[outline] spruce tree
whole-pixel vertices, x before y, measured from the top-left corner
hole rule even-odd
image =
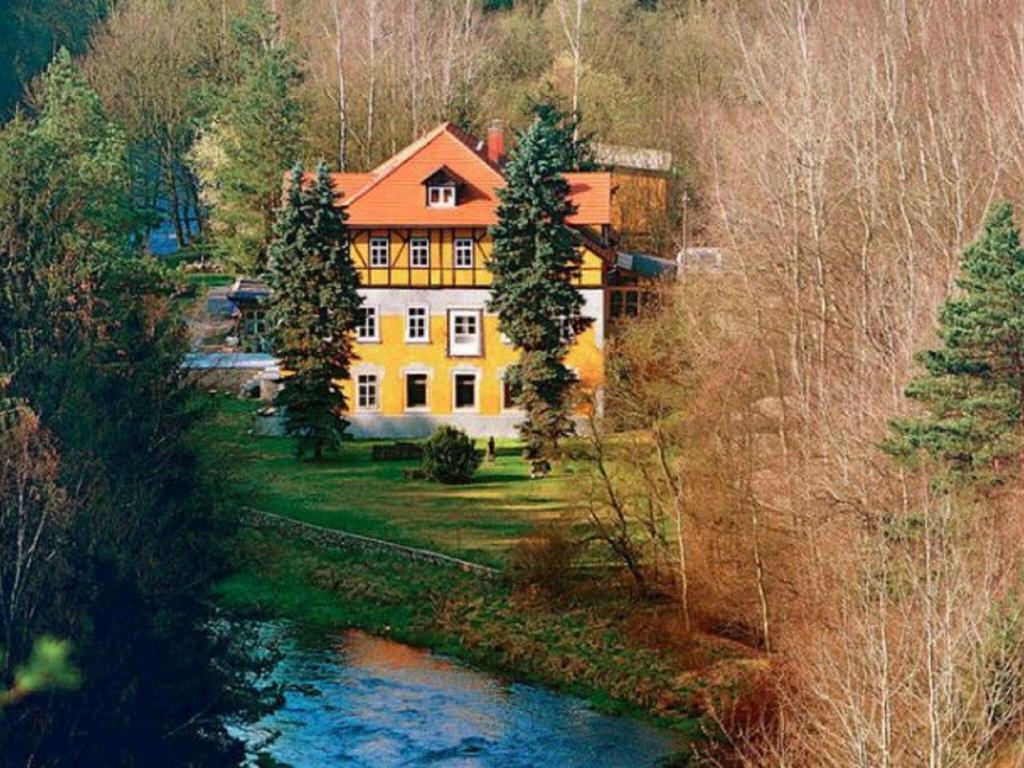
[[[324,449],[342,442],[348,423],[341,415],[349,408],[340,382],[349,379],[353,337],[362,300],[358,292],[358,276],[351,262],[344,212],[336,207],[326,164],[319,164],[315,181],[303,184],[303,171],[297,166],[292,171],[284,205],[278,211],[270,253],[270,284],[273,290],[267,312],[281,368],[291,373],[276,400],[285,410],[286,431],[297,438],[297,452],[300,457],[311,454],[316,461],[322,458]]]
[[[531,456],[541,455],[556,448],[558,440],[573,433],[570,394],[577,377],[563,363],[573,336],[588,327],[590,320],[581,316],[584,298],[570,280],[580,272],[581,260],[577,235],[565,221],[575,210],[569,198],[569,186],[562,174],[578,161],[579,152],[572,139],[572,121],[550,104],[534,107],[534,121],[526,131],[520,133],[505,169],[506,187],[499,191],[498,223],[490,230],[495,244],[489,266],[494,276],[488,310],[498,313],[501,330],[520,351],[519,363],[509,373],[519,392],[518,404],[528,416],[519,428]]]
[[[1010,204],[1003,203],[993,207],[980,237],[963,252],[957,293],[947,301],[940,312],[938,335],[942,346],[919,353],[918,359],[925,372],[908,386],[905,394],[925,407],[925,415],[894,423],[895,439],[887,446],[894,452],[907,455],[922,452],[948,465],[958,480],[995,480],[1010,466],[1017,470],[1024,468],[1024,254]]]

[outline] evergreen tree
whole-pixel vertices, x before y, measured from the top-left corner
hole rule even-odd
[[[1011,461],[1018,470],[1024,467],[1024,254],[1010,204],[1002,203],[992,208],[981,236],[963,252],[957,293],[947,301],[940,313],[938,334],[942,346],[920,353],[917,357],[925,372],[907,387],[906,395],[922,404],[927,412],[919,417],[894,423],[895,439],[886,446],[893,452],[910,455],[919,451],[948,464],[959,479],[996,479]]]
[[[239,271],[258,272],[266,265],[267,247],[273,233],[274,211],[280,198],[281,175],[298,159],[301,144],[302,112],[295,92],[300,80],[300,70],[291,47],[279,39],[276,16],[264,10],[260,2],[253,2],[244,16],[235,20],[232,26],[233,43],[237,50],[237,82],[223,94],[221,108],[215,118],[212,130],[200,140],[195,152],[199,175],[207,189],[216,190],[206,198],[212,208],[211,224],[220,256]]]
[[[276,401],[286,409],[286,431],[298,438],[297,449],[300,456],[311,453],[315,461],[321,459],[325,447],[339,444],[349,423],[341,417],[348,407],[340,382],[348,379],[354,331],[362,301],[358,291],[358,276],[351,262],[344,214],[335,204],[326,164],[319,164],[315,181],[303,183],[301,167],[292,170],[286,198],[278,213],[273,242],[270,249],[272,295],[268,313],[281,366],[291,374]]]
[[[28,579],[0,578],[0,592],[7,616],[0,667],[0,691],[11,687],[10,670],[31,661],[33,639],[48,633],[71,641],[82,684],[75,690],[27,698],[0,719],[0,764],[73,765],[86,761],[98,765],[221,765],[239,762],[242,745],[228,733],[224,721],[254,702],[244,695],[246,670],[211,633],[217,623],[206,592],[225,564],[218,541],[230,520],[218,513],[200,482],[187,439],[196,414],[181,364],[188,336],[171,300],[174,288],[165,269],[140,252],[139,215],[130,201],[126,143],[68,54],[57,55],[33,97],[35,114],[18,117],[0,130],[0,420],[7,429],[37,419],[32,462],[33,504],[47,523]],[[18,516],[8,512],[17,495],[0,490],[0,572],[17,565]]]
[[[488,310],[498,313],[502,332],[521,350],[518,364],[508,373],[519,393],[518,402],[528,417],[519,429],[531,456],[540,455],[555,448],[559,439],[573,433],[570,394],[577,377],[563,363],[573,336],[588,327],[590,320],[581,316],[584,298],[570,280],[579,273],[581,257],[577,235],[565,221],[574,211],[563,171],[572,170],[580,159],[581,149],[573,145],[572,121],[550,103],[534,107],[534,119],[530,127],[518,135],[516,145],[505,168],[506,187],[499,191],[498,223],[491,229],[494,245],[490,266],[494,278]]]
[[[14,106],[32,77],[45,68],[56,50],[68,48],[77,55],[86,49],[91,30],[106,14],[112,4],[106,0],[7,0],[0,5],[3,9],[3,22],[0,26],[0,122],[10,115]]]
[[[531,108],[536,120],[544,124],[550,133],[553,145],[557,148],[558,156],[557,161],[562,172],[579,171],[594,171],[598,169],[594,154],[590,135],[578,132],[581,119],[579,115],[571,115],[559,107],[554,96],[549,95],[531,104]]]

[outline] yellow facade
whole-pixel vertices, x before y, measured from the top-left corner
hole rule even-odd
[[[360,277],[365,306],[375,317],[373,338],[357,340],[351,379],[343,383],[356,435],[413,435],[429,433],[437,423],[454,423],[477,435],[508,434],[521,417],[505,400],[503,372],[518,361],[518,352],[500,333],[497,316],[486,312],[492,276],[487,267],[492,245],[486,230],[369,229],[352,232],[351,252]],[[575,281],[587,301],[585,314],[593,318],[593,324],[574,339],[565,362],[580,378],[580,394],[585,400],[600,387],[604,373],[604,262],[598,255],[584,248],[581,270]],[[472,353],[453,349],[453,313],[474,315],[478,324]],[[457,407],[455,395],[456,375],[476,381],[472,406]],[[407,375],[426,376],[426,404],[407,402]],[[414,266],[409,262],[412,238],[429,238],[429,266]],[[473,239],[473,266],[455,266],[455,239]],[[428,316],[426,338],[410,338],[410,307]],[[383,252],[378,239],[378,266],[371,266],[370,238],[387,239],[387,265],[381,264]],[[373,396],[360,398],[360,377],[372,380]],[[418,258],[424,262],[422,239]]]
[[[381,342],[357,343],[354,350],[358,358],[354,363],[353,371],[373,370],[380,375],[380,401],[373,411],[383,416],[394,416],[412,413],[450,414],[456,412],[453,401],[454,373],[474,369],[479,373],[478,405],[465,412],[486,416],[493,416],[508,412],[503,403],[502,375],[505,368],[517,362],[517,351],[502,340],[496,316],[484,316],[483,355],[479,357],[464,356],[453,357],[448,354],[446,341],[447,319],[443,316],[431,316],[429,344],[405,342],[405,317],[386,313],[381,319]],[[602,352],[595,342],[596,329],[592,327],[577,337],[566,359],[566,363],[580,378],[582,394],[592,391],[599,386],[604,373]],[[409,410],[405,401],[405,374],[428,372],[427,410]],[[345,393],[354,412],[366,411],[358,408],[354,379],[344,382]]]

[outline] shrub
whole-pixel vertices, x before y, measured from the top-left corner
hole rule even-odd
[[[460,484],[468,482],[481,463],[482,457],[475,447],[473,442],[462,430],[449,426],[443,426],[438,428],[424,445],[422,467],[428,479],[447,484]]]
[[[566,526],[549,523],[539,526],[515,545],[510,554],[509,570],[513,585],[520,587],[535,587],[553,597],[565,595],[571,582],[574,564],[579,552],[579,544],[572,539]]]

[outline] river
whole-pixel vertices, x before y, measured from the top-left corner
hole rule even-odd
[[[314,643],[279,625],[271,626],[282,655],[271,676],[284,687],[284,703],[276,712],[238,731],[249,745],[250,765],[282,764],[296,768],[349,765],[364,768],[437,766],[447,768],[521,768],[541,766],[601,768],[641,768],[655,766],[682,746],[671,733],[635,719],[595,713],[579,699],[528,685],[508,683],[432,653],[361,632],[348,631]]]

